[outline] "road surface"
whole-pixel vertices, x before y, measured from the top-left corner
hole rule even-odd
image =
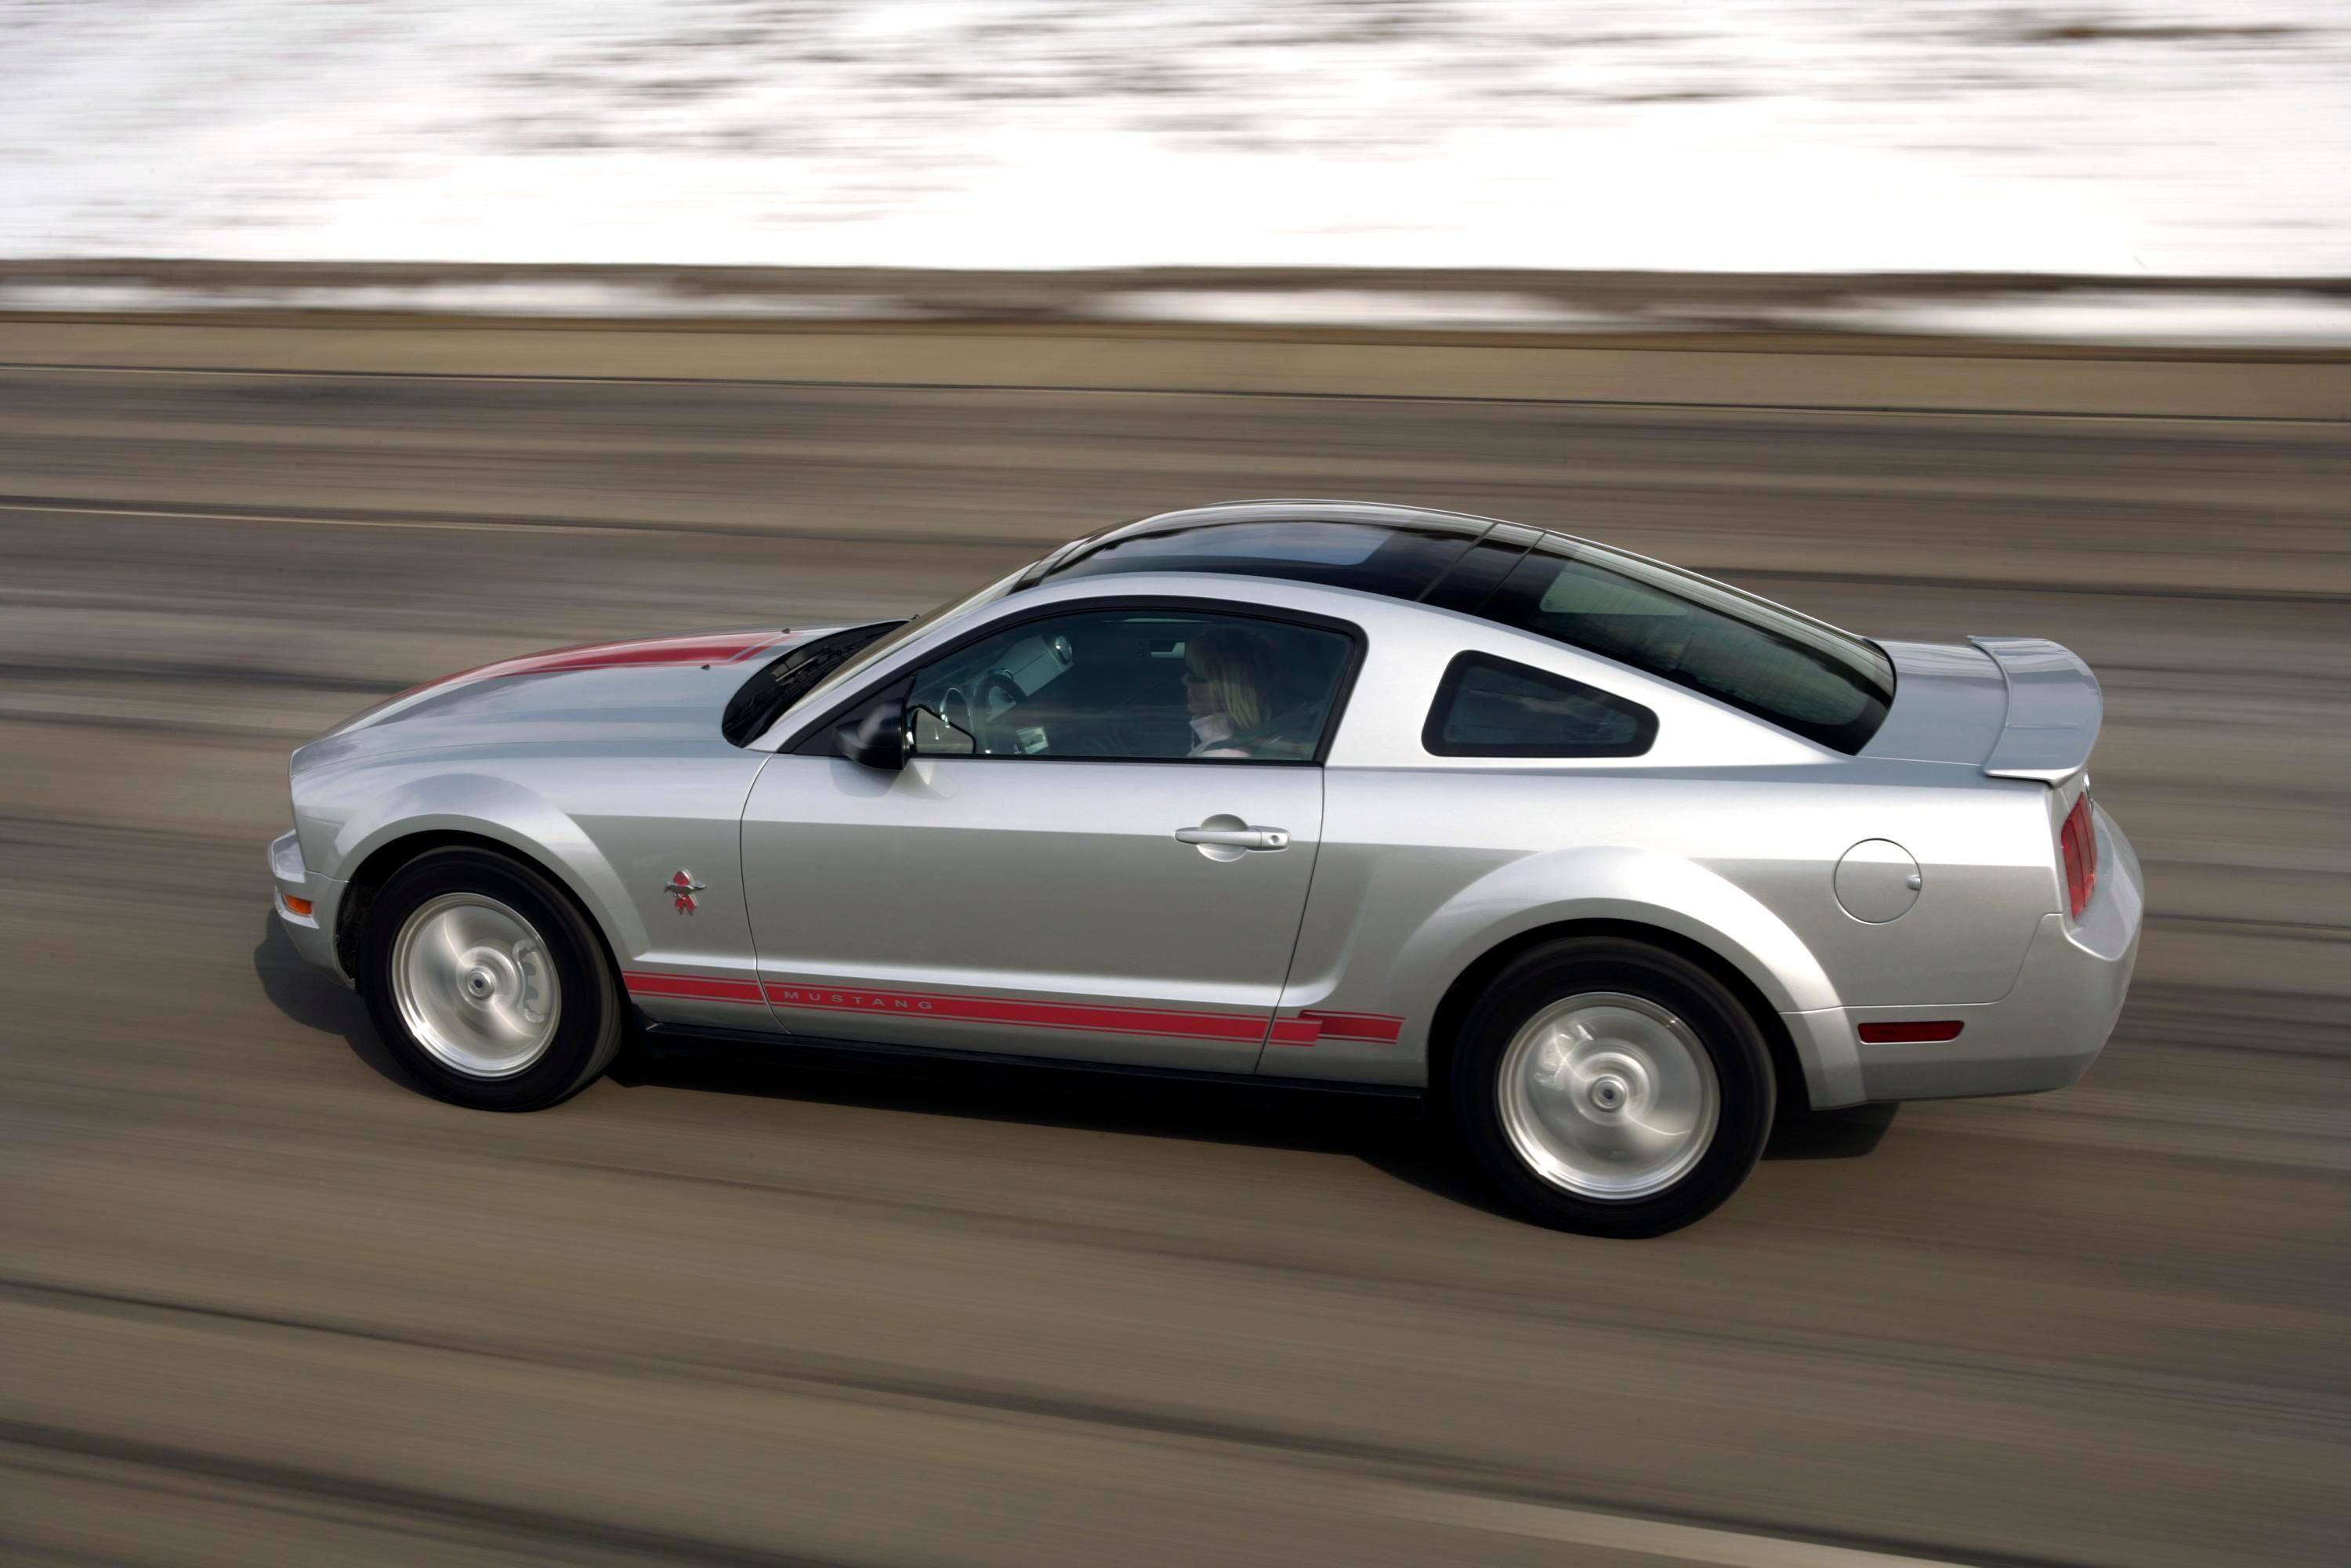
[[[2351,1552],[2351,1032],[2346,1032],[2351,445],[2342,424],[1608,407],[1540,402],[16,369],[0,378],[0,1559],[34,1563],[1595,1563],[2332,1564]],[[497,655],[608,634],[870,617],[919,607],[1075,532],[1166,506],[1241,495],[1332,493],[1438,503],[1579,530],[1711,570],[1865,632],[2050,633],[2092,661],[2110,703],[2095,781],[2146,856],[2153,905],[2138,983],[2113,1045],[2085,1085],[2049,1097],[1862,1111],[1785,1127],[1743,1194],[1698,1228],[1646,1245],[1557,1237],[1491,1212],[1441,1147],[1391,1113],[964,1071],[940,1077],[748,1060],[638,1064],[552,1113],[503,1119],[445,1108],[399,1085],[352,996],[298,963],[267,916],[261,847],[284,826],[287,749],[382,693]]]

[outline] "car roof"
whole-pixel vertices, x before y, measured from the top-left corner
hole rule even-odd
[[[1733,623],[1782,643],[1823,640],[1832,662],[1870,650],[1864,662],[1876,667],[1878,718],[1891,701],[1893,665],[1864,639],[1739,587],[1574,536],[1454,511],[1345,500],[1275,498],[1222,503],[1170,512],[1100,531],[1056,550],[1024,572],[1013,591],[1071,578],[1138,577],[1166,573],[1238,575],[1360,591],[1514,626],[1552,620],[1541,634],[1729,702],[1763,721],[1851,754],[1860,746],[1841,730],[1829,738],[1795,706],[1759,687],[1744,696],[1724,695],[1755,662],[1717,650],[1713,678],[1677,653],[1678,664],[1655,665],[1606,630],[1606,618],[1510,599],[1531,553],[1574,558],[1578,572],[1646,580],[1635,592],[1661,593],[1701,609],[1715,622]],[[1798,650],[1790,667],[1821,660]]]
[[[1080,546],[1098,546],[1137,537],[1225,523],[1293,523],[1302,525],[1353,523],[1478,535],[1500,523],[1501,519],[1443,509],[1326,497],[1266,497],[1219,502],[1175,510],[1105,528],[1074,543]]]
[[[1328,497],[1263,497],[1205,504],[1107,527],[1055,549],[1025,570],[1011,591],[1027,589],[1066,570],[1116,544],[1223,525],[1294,526],[1303,537],[1331,525],[1352,525],[1426,535],[1452,535],[1468,545],[1482,544],[1491,552],[1522,552],[1541,543],[1552,549],[1583,547],[1699,581],[1841,635],[1853,635],[1844,629],[1733,583],[1637,552],[1556,529],[1447,509]],[[1259,572],[1228,560],[1205,569],[1364,590],[1388,597],[1419,601],[1433,583],[1425,580],[1416,586],[1364,581],[1346,570],[1318,571],[1303,560]],[[1119,574],[1203,569],[1199,566],[1141,560]],[[1473,609],[1469,604],[1446,604],[1438,607]]]
[[[1017,588],[1025,588],[1065,571],[1113,548],[1149,538],[1222,527],[1249,526],[1261,536],[1266,528],[1296,528],[1302,537],[1335,525],[1457,538],[1463,545],[1497,533],[1521,549],[1545,536],[1546,530],[1489,517],[1443,509],[1341,499],[1272,497],[1216,503],[1166,512],[1101,529],[1050,552],[1024,573]],[[1353,586],[1345,571],[1317,572],[1301,562],[1267,575],[1324,582],[1332,586]],[[1169,570],[1165,564],[1138,561],[1134,570]]]

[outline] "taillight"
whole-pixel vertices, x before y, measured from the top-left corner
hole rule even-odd
[[[2096,842],[2088,791],[2085,788],[2065,818],[2058,834],[2064,862],[2071,915],[2079,920],[2095,893],[2098,869]]]

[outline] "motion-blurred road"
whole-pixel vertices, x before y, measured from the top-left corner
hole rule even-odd
[[[17,1563],[2340,1563],[2351,1552],[2351,1038],[2346,1038],[2351,440],[2341,423],[1818,413],[1384,399],[0,369],[0,1558]],[[920,1078],[788,1061],[640,1063],[552,1113],[504,1119],[448,1109],[397,1084],[352,995],[298,963],[267,916],[261,848],[286,823],[286,751],[384,692],[499,655],[590,637],[905,612],[1102,521],[1233,495],[1335,493],[1440,504],[1565,528],[1723,573],[1867,632],[2053,634],[2094,664],[2109,697],[2095,781],[2146,856],[2154,903],[2137,990],[2106,1057],[2075,1091],[1792,1123],[1740,1197],[1699,1228],[1649,1245],[1557,1237],[1489,1212],[1438,1147],[1391,1115],[977,1073]]]

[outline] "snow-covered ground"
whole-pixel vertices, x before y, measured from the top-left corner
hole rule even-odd
[[[1268,267],[1207,280],[1158,274],[1061,272],[1034,274],[762,270],[747,276],[700,269],[475,267],[410,264],[0,264],[0,312],[83,313],[293,311],[510,318],[835,321],[973,319],[1387,329],[1562,334],[1812,331],[1920,334],[2092,344],[2309,350],[2351,348],[2351,285],[2323,287],[2196,280],[2125,288],[2120,282],[1905,274],[1791,279],[1747,275],[1405,273],[1349,277]]]
[[[2122,0],[2059,6],[1945,0],[1710,0],[1694,4],[1489,0],[0,0],[0,256],[179,256],[264,260],[351,259],[1029,268],[1186,264],[1814,271],[1951,270],[2298,277],[2351,274],[2351,12],[2338,0]]]

